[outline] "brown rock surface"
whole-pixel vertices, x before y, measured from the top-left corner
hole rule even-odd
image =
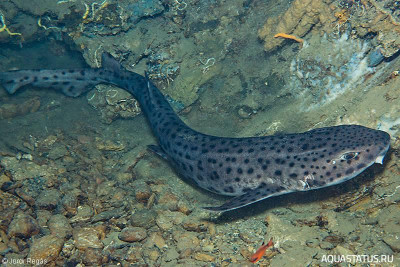
[[[274,38],[274,35],[278,33],[282,33],[294,35],[298,37],[303,37],[312,29],[324,27],[325,26],[327,31],[331,31],[333,27],[326,27],[328,25],[331,25],[336,19],[333,11],[334,7],[330,5],[332,1],[330,0],[323,1],[303,0],[295,0],[291,6],[283,15],[274,17],[268,19],[263,27],[258,31],[259,38],[265,41],[264,47],[265,51],[270,52],[282,44],[286,40],[282,38]]]
[[[58,256],[63,246],[64,242],[63,238],[58,237],[54,235],[49,235],[36,239],[35,239],[30,249],[28,257],[31,261],[39,262],[48,263],[55,260]]]
[[[39,228],[38,224],[34,218],[26,214],[22,213],[17,213],[14,217],[10,224],[8,235],[11,237],[17,237],[28,238],[39,233]]]
[[[130,242],[137,242],[142,240],[146,238],[147,236],[147,234],[145,228],[139,227],[126,227],[128,228],[124,228],[119,235],[119,239],[123,241]]]

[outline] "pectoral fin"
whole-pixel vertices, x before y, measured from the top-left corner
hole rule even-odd
[[[288,190],[282,186],[278,186],[274,184],[270,184],[268,185],[263,185],[240,196],[232,198],[232,199],[222,205],[218,207],[204,207],[204,209],[212,211],[221,212],[229,211],[243,207],[270,197],[279,195],[290,192],[293,190]]]

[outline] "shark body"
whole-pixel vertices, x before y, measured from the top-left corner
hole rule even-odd
[[[113,58],[105,53],[102,61],[103,67],[97,69],[65,70],[21,70],[0,73],[0,82],[11,95],[21,87],[28,84],[39,87],[47,87],[60,90],[68,96],[76,97],[86,92],[96,85],[102,83],[113,84],[131,93],[139,102],[143,113],[147,118],[152,130],[160,146],[149,146],[152,150],[170,162],[182,176],[195,182],[199,186],[214,193],[235,197],[221,206],[204,208],[213,211],[228,211],[242,207],[267,198],[296,191],[312,190],[340,183],[353,178],[376,162],[381,164],[390,144],[390,136],[385,132],[357,125],[345,125],[315,129],[307,132],[291,134],[258,137],[232,138],[212,136],[195,131],[185,124],[176,114],[160,91],[148,78],[126,70]]]

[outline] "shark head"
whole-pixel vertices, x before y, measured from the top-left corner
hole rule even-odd
[[[324,140],[319,152],[315,151],[313,153],[318,153],[311,160],[312,164],[308,164],[306,174],[303,178],[311,188],[318,188],[332,185],[340,183],[350,179],[356,176],[375,163],[383,164],[383,160],[390,146],[390,137],[388,133],[378,130],[370,129],[362,126],[354,125],[346,125],[346,126],[327,128],[330,132]],[[316,130],[325,135],[325,128]]]

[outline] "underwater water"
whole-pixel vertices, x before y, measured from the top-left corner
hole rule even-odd
[[[181,119],[195,131],[219,137],[258,137],[299,133],[319,128],[355,124],[390,133],[390,148],[381,164],[374,164],[348,181],[310,191],[315,176],[301,173],[302,190],[268,198],[228,212],[210,212],[202,207],[219,207],[233,198],[225,195],[234,189],[246,190],[239,182],[255,183],[257,173],[243,160],[231,178],[224,162],[218,162],[203,179],[181,175],[183,165],[175,166],[147,148],[157,144],[161,131],[155,133],[140,107],[144,103],[120,86],[101,84],[75,98],[56,90],[28,84],[14,94],[7,94],[7,83],[0,86],[0,122],[0,259],[4,265],[95,266],[349,266],[399,266],[400,174],[399,154],[400,112],[400,89],[397,34],[399,7],[392,1],[311,1],[302,0],[288,1],[216,0],[212,1],[142,0],[101,1],[77,0],[45,0],[29,1],[8,0],[0,2],[0,72],[25,69],[67,69],[98,68],[105,65],[101,53],[108,52],[129,71],[148,76]],[[341,135],[339,145],[350,143],[355,148],[344,155],[357,158],[360,146],[357,131],[355,136]],[[261,178],[289,188],[291,180],[280,170]],[[272,152],[260,160],[271,160],[270,169],[290,161],[281,155],[276,163]],[[220,190],[215,174],[223,165],[226,184]],[[195,140],[192,145],[212,146],[213,139]],[[155,109],[144,109],[152,122]],[[309,147],[320,145],[319,140],[310,140]],[[63,80],[67,86],[78,80]],[[250,155],[250,164],[258,159]],[[268,248],[261,245],[272,240]],[[193,137],[186,133],[185,141]]]

